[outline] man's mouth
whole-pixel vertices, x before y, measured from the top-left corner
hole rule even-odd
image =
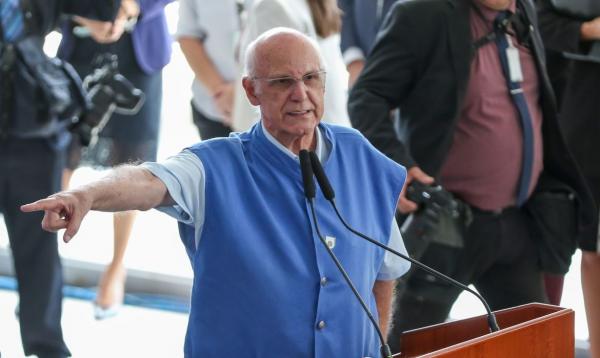
[[[291,111],[287,112],[289,115],[296,116],[302,116],[307,114],[313,111],[311,110],[299,110],[295,111]]]

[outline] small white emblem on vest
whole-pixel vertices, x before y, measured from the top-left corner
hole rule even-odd
[[[334,248],[336,244],[336,237],[326,236],[325,240],[327,245],[330,249],[334,249]]]

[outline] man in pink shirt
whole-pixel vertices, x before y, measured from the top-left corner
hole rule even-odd
[[[471,208],[473,219],[463,238],[463,246],[459,248],[431,243],[423,255],[423,261],[466,284],[473,284],[495,310],[535,301],[547,302],[542,277],[543,271],[566,271],[577,238],[587,234],[595,219],[594,209],[581,176],[566,148],[557,123],[555,100],[545,69],[543,47],[537,31],[536,11],[528,0],[422,0],[396,3],[384,24],[364,69],[349,96],[349,111],[352,123],[379,149],[409,169],[409,179],[429,184],[435,180]],[[394,348],[397,335],[404,330],[444,321],[460,291],[416,270],[406,284],[406,290],[397,298],[395,325],[390,344]],[[540,249],[538,233],[530,214],[535,194],[546,189],[551,183],[554,188],[567,188],[577,204],[577,225],[569,236],[573,247],[561,250],[562,260],[547,260]],[[389,117],[388,112],[397,106],[402,109],[398,135]],[[403,213],[415,212],[417,205],[401,196],[398,209]]]

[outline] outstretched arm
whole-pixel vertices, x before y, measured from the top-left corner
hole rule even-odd
[[[85,215],[91,210],[106,211],[147,210],[158,206],[174,204],[164,183],[144,168],[133,166],[122,166],[111,171],[106,177],[86,185],[70,190],[57,193],[46,198],[20,207],[23,212],[46,211],[42,223],[42,229],[49,231],[57,231],[61,229],[66,229],[63,238],[66,243],[76,234]]]

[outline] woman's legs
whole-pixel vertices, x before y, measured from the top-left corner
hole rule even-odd
[[[98,290],[95,302],[97,306],[96,315],[98,319],[106,318],[115,314],[118,307],[123,301],[126,276],[126,270],[124,264],[124,258],[126,249],[131,233],[136,216],[136,211],[127,211],[114,213],[113,218],[114,242],[113,257],[103,274],[98,285]]]

